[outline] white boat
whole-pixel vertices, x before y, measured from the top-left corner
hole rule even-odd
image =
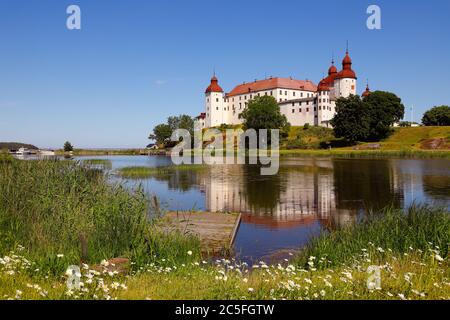
[[[55,152],[51,150],[39,150],[38,153],[39,155],[44,156],[54,156],[55,154]]]
[[[27,155],[31,154],[31,151],[29,149],[25,148],[21,147],[23,148],[19,148],[19,150],[15,153],[18,155]]]

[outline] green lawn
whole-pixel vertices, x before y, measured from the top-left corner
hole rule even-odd
[[[421,142],[428,139],[443,138],[450,142],[450,127],[448,126],[446,127],[425,127],[403,128],[397,128],[392,136],[385,140],[381,142],[382,149],[387,150],[399,150],[407,148],[416,150],[421,148]]]

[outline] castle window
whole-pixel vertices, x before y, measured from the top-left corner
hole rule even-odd
[[[294,90],[293,95],[294,96],[296,96],[296,92]]]
[[[219,102],[219,100],[220,99],[216,98],[216,102]]]
[[[207,102],[209,102],[209,98],[207,98]]]
[[[292,106],[295,106],[295,102],[292,102]]]
[[[303,97],[303,92],[301,92],[300,96]]]
[[[267,96],[267,92],[265,92],[265,96]]]
[[[321,106],[319,106],[319,110],[321,110]]]
[[[285,95],[288,95],[288,93],[289,92],[285,91]]]
[[[216,110],[219,110],[218,106],[217,108],[216,106]]]
[[[309,112],[309,108],[306,108],[306,112]]]
[[[302,111],[301,107],[299,110],[300,114]]]
[[[245,101],[247,98],[246,94],[244,97]]]
[[[273,96],[273,91],[270,91],[270,95]]]
[[[317,109],[318,108],[314,107],[314,111],[317,111]]]
[[[292,109],[292,113],[295,113],[295,109]]]

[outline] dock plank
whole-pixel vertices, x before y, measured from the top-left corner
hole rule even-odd
[[[164,230],[167,231],[176,230],[186,234],[191,234],[199,237],[204,251],[213,252],[219,252],[224,249],[229,249],[233,243],[240,225],[241,215],[237,214],[202,212],[168,212],[164,218]]]

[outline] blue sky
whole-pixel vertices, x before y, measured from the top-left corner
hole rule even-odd
[[[359,79],[358,92],[362,92],[368,77],[372,89],[392,91],[399,95],[407,107],[414,105],[414,120],[420,120],[422,113],[433,105],[450,104],[450,18],[450,1],[370,1],[358,0],[336,1],[270,1],[263,0],[235,1],[172,0],[168,1],[108,0],[71,1],[55,0],[0,0],[0,141],[18,141],[36,144],[41,147],[60,147],[67,139],[77,147],[142,147],[148,143],[147,137],[154,125],[164,121],[168,116],[184,113],[194,116],[203,110],[203,94],[215,67],[221,86],[228,92],[237,84],[272,75],[319,81],[327,69],[333,52],[339,65],[345,52],[346,40],[350,42],[350,53]],[[371,4],[380,5],[382,12],[382,30],[366,29],[366,9]],[[66,7],[75,3],[81,7],[82,30],[66,29]],[[408,110],[407,119],[412,118]]]

